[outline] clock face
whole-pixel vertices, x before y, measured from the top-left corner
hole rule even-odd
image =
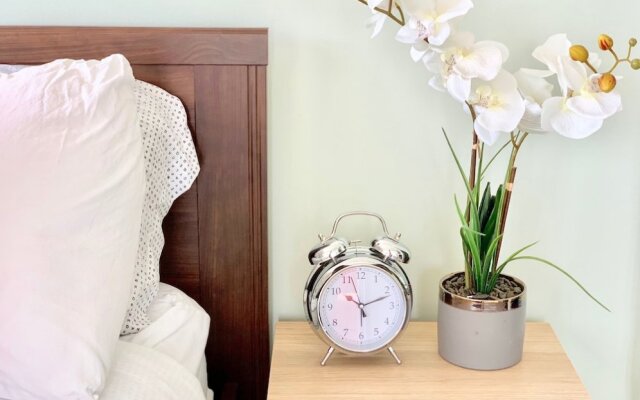
[[[406,311],[406,300],[402,289],[394,278],[382,269],[372,266],[364,265],[345,268],[331,277],[324,285],[319,297],[318,310],[321,327],[330,339],[344,349],[356,352],[365,352],[380,349],[389,343],[400,331],[405,321]]]

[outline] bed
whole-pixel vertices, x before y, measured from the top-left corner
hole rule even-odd
[[[206,348],[208,384],[214,390],[216,399],[265,399],[269,365],[269,334],[267,296],[266,143],[266,73],[268,40],[266,29],[105,28],[78,27],[0,27],[0,64],[42,64],[58,58],[99,59],[120,52],[131,62],[136,78],[156,85],[179,97],[186,109],[201,168],[199,176],[190,190],[176,200],[163,225],[166,241],[161,260],[161,280],[181,290],[197,302],[211,317],[209,339]]]

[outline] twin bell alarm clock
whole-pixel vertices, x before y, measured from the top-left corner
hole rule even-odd
[[[314,331],[330,347],[321,362],[323,367],[335,350],[346,354],[363,355],[386,349],[399,365],[401,361],[391,345],[406,326],[410,318],[413,299],[409,280],[401,265],[408,263],[410,256],[408,249],[399,242],[400,234],[390,237],[384,219],[379,215],[368,212],[351,212],[340,216],[335,220],[331,234],[327,237],[319,235],[321,242],[312,248],[309,254],[309,260],[313,267],[304,290],[304,306],[306,317]],[[378,219],[382,225],[383,235],[366,244],[337,237],[336,232],[341,219],[354,216],[369,216]]]

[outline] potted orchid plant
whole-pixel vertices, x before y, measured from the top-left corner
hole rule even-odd
[[[572,139],[582,139],[598,131],[605,120],[621,110],[621,97],[616,91],[618,68],[625,64],[636,70],[640,69],[640,59],[632,59],[631,54],[638,40],[629,38],[624,54],[619,55],[610,36],[601,34],[597,41],[598,47],[613,60],[603,69],[600,56],[581,45],[573,45],[564,34],[555,34],[531,53],[542,68],[534,69],[523,68],[513,74],[502,68],[510,53],[504,44],[493,41],[476,41],[473,34],[454,30],[452,22],[473,9],[472,0],[359,0],[373,12],[368,24],[373,28],[373,37],[379,33],[386,21],[391,20],[401,26],[396,35],[398,41],[410,45],[410,57],[417,62],[422,62],[432,76],[429,82],[434,89],[447,93],[464,106],[473,127],[471,156],[468,174],[463,167],[445,131],[443,133],[465,186],[466,201],[463,205],[455,198],[456,210],[461,223],[460,234],[464,259],[464,271],[445,276],[439,284],[438,337],[440,355],[449,362],[468,368],[489,370],[509,367],[521,361],[524,335],[526,286],[522,281],[503,273],[507,266],[518,260],[534,260],[552,267],[570,279],[587,295],[603,308],[609,310],[564,269],[546,259],[526,254],[535,243],[529,244],[505,257],[501,251],[512,192],[517,170],[517,157],[530,133],[553,132]],[[501,152],[510,152],[502,181],[494,190],[485,175]],[[557,88],[550,82],[551,78],[556,80]],[[491,146],[497,143],[497,150],[491,151]]]

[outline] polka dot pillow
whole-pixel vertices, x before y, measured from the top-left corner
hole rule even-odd
[[[134,282],[129,308],[121,330],[121,335],[136,333],[149,324],[147,313],[149,306],[157,295],[159,286],[159,261],[164,243],[164,236],[162,230],[162,222],[175,199],[190,188],[200,170],[192,137],[187,124],[186,112],[179,99],[158,87],[138,80],[135,86],[139,124],[143,133],[145,171],[147,182],[142,219],[142,223],[135,271]]]

